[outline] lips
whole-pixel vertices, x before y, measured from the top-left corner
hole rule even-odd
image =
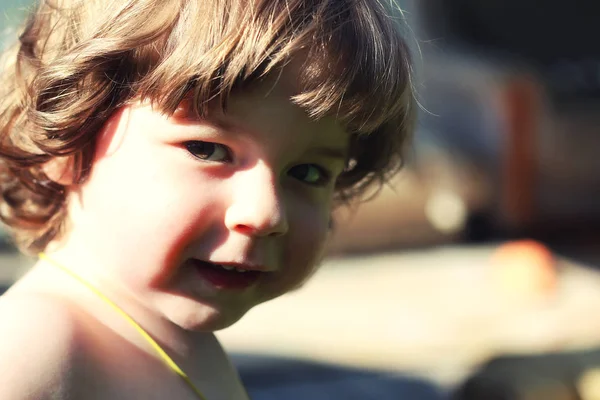
[[[215,287],[223,289],[244,289],[254,284],[265,272],[250,269],[240,264],[217,264],[197,259],[190,259],[190,263],[203,279],[209,282]]]

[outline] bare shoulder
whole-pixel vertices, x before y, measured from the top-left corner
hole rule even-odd
[[[61,399],[67,397],[67,393],[71,392],[77,365],[82,355],[82,340],[79,327],[78,313],[74,306],[56,296],[41,294],[19,293],[10,294],[0,297],[0,398],[8,400],[15,399]]]

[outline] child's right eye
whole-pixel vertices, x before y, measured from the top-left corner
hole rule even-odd
[[[194,157],[202,161],[221,162],[226,162],[231,160],[231,153],[228,147],[220,144],[201,141],[190,141],[185,143],[185,146],[188,152]]]

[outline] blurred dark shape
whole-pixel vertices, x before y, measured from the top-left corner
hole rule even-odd
[[[577,0],[568,2],[553,0],[541,3],[533,0],[490,0],[486,1],[468,0],[426,0],[423,9],[423,25],[429,36],[442,38],[449,48],[461,48],[507,60],[512,60],[533,67],[541,77],[555,101],[565,104],[582,99],[600,99],[600,48],[595,42],[600,33],[600,26],[597,22],[600,15],[600,3],[593,0]]]
[[[547,0],[542,3],[535,0],[428,0],[428,9],[433,10],[432,21],[437,25],[428,27],[445,37],[483,47],[511,53],[535,62],[548,63],[559,59],[580,58],[591,58],[600,56],[600,47],[590,45],[592,40],[600,35],[600,27],[597,22],[600,12],[600,3],[593,0],[579,0],[569,1]]]
[[[595,43],[600,31],[600,2],[589,0],[535,2],[531,0],[426,0],[415,3],[423,65],[419,71],[423,84],[420,93],[425,108],[416,138],[418,147],[437,150],[421,152],[414,167],[419,170],[436,163],[443,165],[431,179],[431,187],[437,185],[460,196],[468,210],[461,238],[477,241],[493,238],[532,237],[549,242],[578,241],[600,233],[600,205],[596,200],[600,194],[600,158],[596,155],[600,140],[600,47]],[[484,187],[486,191],[468,189]]]
[[[492,216],[484,212],[473,211],[467,218],[463,233],[463,239],[468,242],[473,243],[483,243],[491,240],[499,236],[493,232],[493,225]]]
[[[250,396],[254,400],[308,400],[331,400],[335,399],[352,400],[394,400],[399,399],[422,400],[441,400],[445,398],[437,388],[428,382],[416,378],[400,376],[387,373],[349,368],[313,362],[275,357],[244,355],[238,354],[233,356],[233,360],[248,391]]]
[[[452,400],[595,400],[600,393],[584,393],[591,387],[584,387],[590,383],[581,381],[588,371],[600,371],[600,349],[592,349],[586,351],[555,353],[536,355],[514,355],[500,356],[491,360],[480,368],[459,387],[455,391],[452,395]],[[600,380],[591,383],[595,386],[594,391],[599,388]],[[598,379],[599,374],[593,378]]]

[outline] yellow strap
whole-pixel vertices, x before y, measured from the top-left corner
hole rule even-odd
[[[187,375],[173,360],[162,348],[136,321],[92,284],[66,267],[53,260],[43,253],[39,253],[39,258],[44,260],[67,273],[88,288],[102,300],[110,306],[138,331],[140,335],[144,338],[163,360],[171,370],[181,377],[190,388],[201,400],[207,400],[196,386],[195,386]]]

